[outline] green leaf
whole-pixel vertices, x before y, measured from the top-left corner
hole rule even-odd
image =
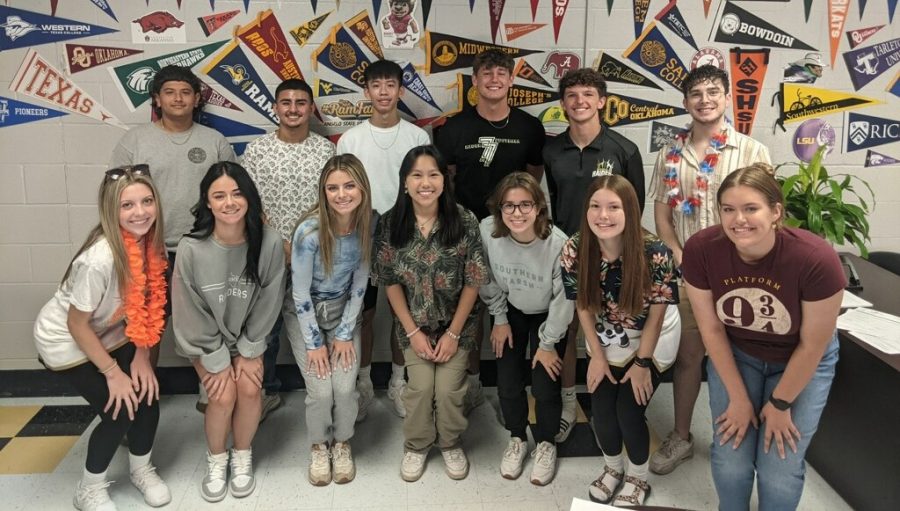
[[[845,227],[846,227],[844,215],[839,211],[831,211],[831,220],[833,221],[835,234],[836,238],[840,240],[845,240]]]
[[[818,234],[823,234],[821,211],[821,206],[816,202],[811,202],[809,205],[808,215],[806,219],[809,231]]]

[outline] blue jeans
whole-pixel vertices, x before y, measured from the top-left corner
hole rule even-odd
[[[719,499],[719,509],[723,511],[748,510],[755,476],[758,480],[757,485],[760,510],[794,510],[798,505],[803,488],[805,471],[804,455],[818,426],[819,419],[827,401],[838,358],[839,345],[836,331],[810,381],[793,402],[791,417],[801,436],[795,455],[785,444],[786,460],[779,459],[777,448],[773,441],[768,453],[764,452],[764,423],[756,431],[751,426],[739,448],[733,449],[733,439],[721,446],[713,423],[714,436],[711,448],[712,475]],[[743,353],[732,345],[735,361],[757,417],[783,375],[786,364],[767,363]],[[727,391],[711,360],[707,364],[710,407],[713,421],[725,411],[729,402]]]

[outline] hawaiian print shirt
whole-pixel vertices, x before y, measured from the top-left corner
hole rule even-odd
[[[423,237],[418,229],[414,229],[413,238],[405,247],[393,247],[390,241],[390,228],[394,210],[388,211],[381,219],[376,229],[373,249],[375,253],[371,275],[373,284],[379,286],[402,285],[409,309],[416,324],[429,336],[438,336],[449,326],[457,307],[462,290],[466,286],[478,287],[489,282],[478,222],[473,213],[459,206],[462,218],[464,235],[455,246],[443,247],[436,235],[438,225],[434,226],[428,237]],[[475,334],[478,313],[477,304],[470,313],[460,334],[459,348],[469,350],[476,349]],[[394,335],[402,349],[406,349],[411,344],[398,319],[394,315]]]

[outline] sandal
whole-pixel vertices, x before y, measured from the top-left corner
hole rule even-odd
[[[650,494],[651,488],[649,484],[645,481],[632,476],[626,475],[624,478],[625,484],[622,489],[613,502],[613,506],[642,506]],[[630,483],[631,487],[626,486]]]
[[[606,465],[603,471],[599,477],[589,486],[589,498],[594,502],[605,504],[609,503],[623,483],[624,474],[613,469]]]

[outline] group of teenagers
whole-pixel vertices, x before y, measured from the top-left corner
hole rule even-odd
[[[653,202],[656,236],[640,226],[646,186],[638,147],[600,122],[607,84],[595,69],[571,70],[558,85],[569,128],[547,143],[541,122],[507,103],[514,62],[506,53],[487,49],[474,59],[472,80],[479,101],[436,129],[434,146],[428,133],[399,117],[403,70],[393,61],[378,60],[365,69],[365,92],[374,115],[342,135],[336,146],[309,129],[315,110],[311,88],[302,80],[285,80],[275,90],[278,129],[248,144],[240,165],[223,135],[195,122],[202,107],[199,81],[188,69],[169,65],[155,75],[150,89],[157,121],[131,129],[117,145],[99,189],[99,222],[76,253],[52,299],[40,311],[33,331],[42,363],[66,377],[101,417],[90,436],[83,476],[77,484],[73,505],[80,510],[111,510],[106,469],[123,441],[129,450],[130,479],[150,506],[165,506],[172,496],[150,459],[159,419],[159,384],[154,373],[162,331],[171,320],[177,352],[191,361],[202,386],[208,466],[199,491],[207,502],[250,495],[255,490],[251,445],[262,417],[280,404],[274,361],[284,334],[305,381],[310,483],[316,486],[353,481],[356,471],[350,442],[374,395],[370,372],[373,344],[372,322],[380,286],[391,308],[392,369],[387,395],[403,421],[402,480],[420,479],[431,447],[439,447],[449,478],[465,479],[470,466],[461,440],[470,410],[484,401],[478,372],[485,318],[489,314],[502,423],[511,435],[498,466],[502,478],[520,478],[529,457],[527,384],[536,402],[530,482],[546,486],[557,472],[557,447],[575,426],[575,341],[583,331],[592,424],[605,464],[587,490],[592,501],[641,506],[650,494],[649,473],[666,474],[692,455],[691,417],[700,386],[705,353],[713,424],[712,475],[722,510],[747,510],[755,480],[761,509],[795,509],[804,486],[804,455],[825,404],[837,361],[836,322],[845,278],[835,251],[816,235],[783,226],[784,202],[765,147],[734,129],[724,117],[731,91],[727,73],[713,66],[699,66],[684,79],[684,104],[693,122],[659,153],[646,197]],[[653,454],[645,412],[663,372],[673,368],[675,428]]]

